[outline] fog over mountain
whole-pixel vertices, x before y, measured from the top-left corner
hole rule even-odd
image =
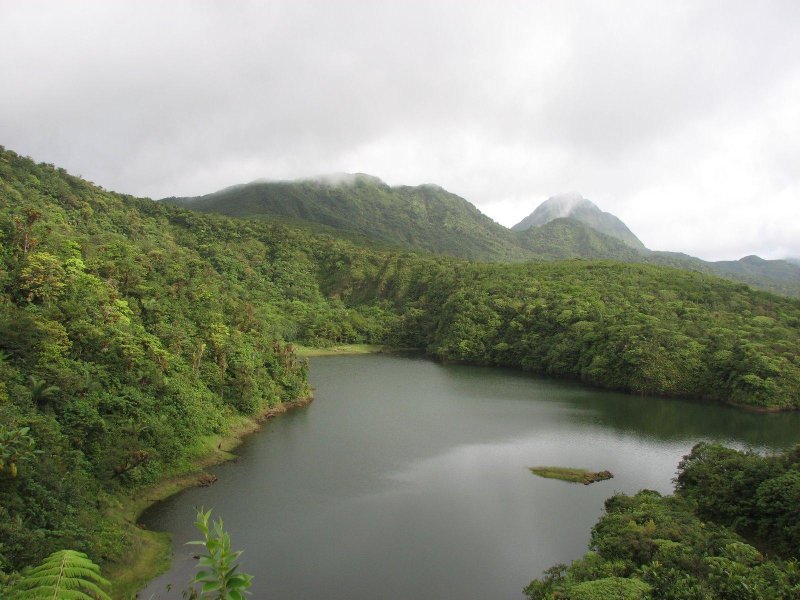
[[[706,1],[687,3],[503,2],[273,1],[79,2],[0,0],[0,79],[0,144],[92,179],[107,188],[149,197],[190,196],[257,178],[294,179],[318,173],[363,172],[379,174],[389,185],[435,183],[475,203],[487,216],[509,227],[558,190],[577,190],[624,221],[648,247],[688,252],[709,260],[732,259],[753,253],[769,259],[800,255],[800,131],[800,3],[785,0],[766,3]]]
[[[376,176],[358,173],[282,181],[258,180],[197,197],[168,197],[163,202],[180,205],[197,211],[283,222],[386,246],[484,261],[514,262],[577,258],[651,263],[711,274],[743,282],[758,288],[800,298],[800,266],[781,260],[765,260],[756,256],[748,256],[739,260],[708,262],[685,253],[648,250],[618,217],[604,211],[577,193],[558,194],[539,205],[528,217],[511,229],[498,224],[467,200],[437,185],[391,186]]]
[[[580,221],[596,230],[618,239],[632,247],[641,250],[645,249],[644,245],[619,218],[601,210],[592,202],[584,198],[577,192],[554,195],[541,204],[529,215],[510,229],[520,231],[540,226],[559,218],[570,218]]]

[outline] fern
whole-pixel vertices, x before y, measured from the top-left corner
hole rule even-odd
[[[39,565],[24,572],[19,582],[15,585],[13,598],[23,600],[111,600],[110,596],[101,588],[109,586],[109,582],[101,576],[99,567],[84,554],[73,550],[60,550],[50,555]]]

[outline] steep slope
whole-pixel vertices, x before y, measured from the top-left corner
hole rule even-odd
[[[286,182],[256,182],[225,189],[215,193],[195,198],[167,198],[166,202],[201,211],[240,217],[261,216],[279,217],[290,222],[306,222],[324,225],[338,230],[362,235],[392,246],[481,260],[521,260],[526,258],[524,251],[515,244],[507,229],[484,215],[473,205],[462,198],[434,185],[390,187],[379,179],[367,174],[331,176],[317,179]]]
[[[529,215],[510,229],[517,231],[523,231],[534,227],[538,227],[560,218],[570,218],[585,224],[595,230],[622,241],[629,246],[638,250],[644,250],[645,246],[620,219],[609,213],[600,210],[595,204],[576,193],[567,193],[553,196],[541,204]]]

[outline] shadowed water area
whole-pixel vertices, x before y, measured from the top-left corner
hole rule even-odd
[[[616,491],[631,493],[645,487],[669,494],[678,461],[700,439],[775,450],[800,442],[800,414],[754,414],[716,404],[624,395],[508,370],[439,364],[420,358],[373,355],[311,358],[311,375],[316,402],[272,421],[238,448],[239,460],[212,469],[220,479],[213,487],[189,489],[149,509],[141,520],[148,528],[172,532],[175,557],[171,571],[151,582],[139,598],[177,598],[195,571],[192,555],[198,548],[184,544],[200,535],[193,526],[196,506],[213,507],[215,516],[222,516],[235,548],[243,550],[242,571],[255,575],[252,597],[261,600],[412,600],[520,599],[522,587],[551,565],[576,559],[586,551],[591,527],[601,514],[604,500]],[[586,486],[533,476],[527,468],[538,464],[612,470],[615,479]]]

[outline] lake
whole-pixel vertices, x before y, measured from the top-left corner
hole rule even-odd
[[[141,519],[148,528],[172,532],[175,557],[171,571],[150,583],[139,598],[177,598],[194,572],[196,547],[184,543],[200,537],[193,525],[197,507],[213,508],[213,516],[222,516],[235,548],[243,550],[241,570],[254,575],[253,600],[451,600],[521,599],[521,589],[547,567],[578,558],[586,551],[591,527],[602,513],[604,500],[617,491],[631,493],[647,487],[669,494],[678,461],[701,439],[766,450],[781,449],[800,441],[800,414],[754,414],[719,404],[626,395],[538,377],[512,370],[440,364],[422,358],[385,355],[312,357],[310,373],[316,402],[271,421],[237,449],[238,460],[210,469],[220,479],[212,487],[188,489],[149,509]],[[612,470],[614,479],[585,486],[536,477],[527,468],[538,464]]]

